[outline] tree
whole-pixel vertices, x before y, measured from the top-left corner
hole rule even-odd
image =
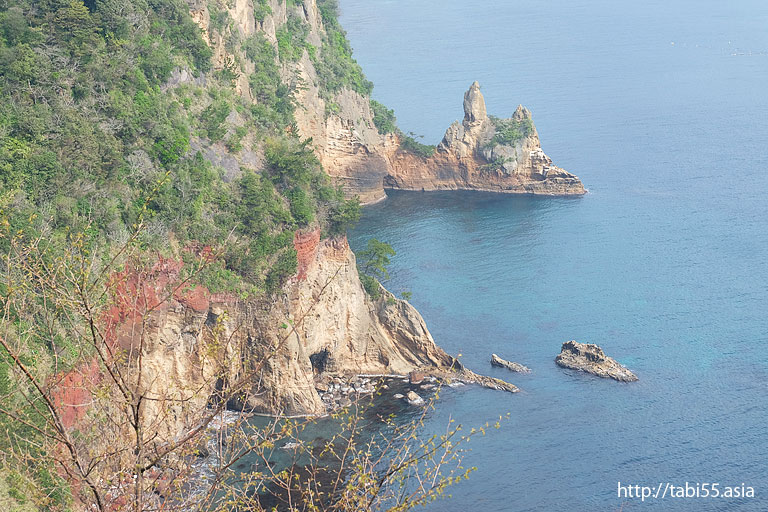
[[[393,248],[388,244],[375,239],[370,239],[365,250],[359,252],[360,266],[361,272],[366,275],[382,280],[390,279],[387,267],[390,263],[390,257],[396,254]]]
[[[375,239],[370,239],[365,250],[358,252],[358,270],[361,282],[365,290],[375,301],[381,297],[381,291],[382,287],[379,281],[389,279],[389,275],[387,267],[390,263],[390,257],[395,255],[394,249],[388,244]]]

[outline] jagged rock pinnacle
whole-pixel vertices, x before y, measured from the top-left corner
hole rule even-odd
[[[513,115],[513,119],[520,121],[526,119],[532,119],[532,115],[530,111],[525,107],[519,104],[516,110]]]
[[[470,125],[480,124],[487,119],[487,115],[485,101],[480,89],[480,85],[476,80],[464,95],[464,113],[465,111],[464,123]]]

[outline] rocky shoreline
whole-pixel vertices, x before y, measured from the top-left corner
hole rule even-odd
[[[520,392],[518,387],[500,379],[479,375],[463,368],[457,371],[449,371],[433,368],[424,368],[405,375],[356,375],[348,376],[327,374],[315,376],[315,388],[329,412],[350,406],[357,400],[376,393],[385,395],[397,385],[409,386],[407,393],[392,393],[391,398],[397,400],[406,400],[412,405],[425,405],[424,396],[417,394],[421,392],[433,393],[435,389],[445,386],[453,388],[473,384],[486,388],[514,393]]]

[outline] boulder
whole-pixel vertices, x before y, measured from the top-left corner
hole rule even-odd
[[[409,391],[406,395],[406,397],[405,397],[409,404],[417,406],[424,405],[425,403],[424,399],[418,395],[418,394],[413,391]]]
[[[529,373],[532,371],[527,367],[518,363],[505,360],[501,358],[496,354],[492,354],[490,362],[492,366],[498,367],[505,368],[511,371],[522,373]]]
[[[424,380],[425,376],[424,372],[414,370],[409,373],[409,383],[413,385],[417,385],[421,384]]]
[[[581,371],[595,375],[604,378],[611,378],[623,382],[632,382],[638,380],[637,376],[612,358],[605,355],[602,349],[598,346],[594,344],[589,344],[579,343],[575,341],[568,341],[562,344],[561,352],[555,359],[556,364],[562,367]]]

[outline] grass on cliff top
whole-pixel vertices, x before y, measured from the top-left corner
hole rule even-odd
[[[487,145],[489,148],[500,145],[511,146],[524,139],[533,133],[534,129],[533,123],[531,119],[516,120],[514,119],[503,119],[493,116],[489,116],[495,128],[495,133],[492,139]]]
[[[422,158],[427,159],[434,155],[436,149],[436,145],[427,145],[422,143],[417,140],[417,137],[421,138],[424,136],[419,136],[412,132],[407,135],[400,132],[401,137],[400,148],[405,151],[410,152]]]

